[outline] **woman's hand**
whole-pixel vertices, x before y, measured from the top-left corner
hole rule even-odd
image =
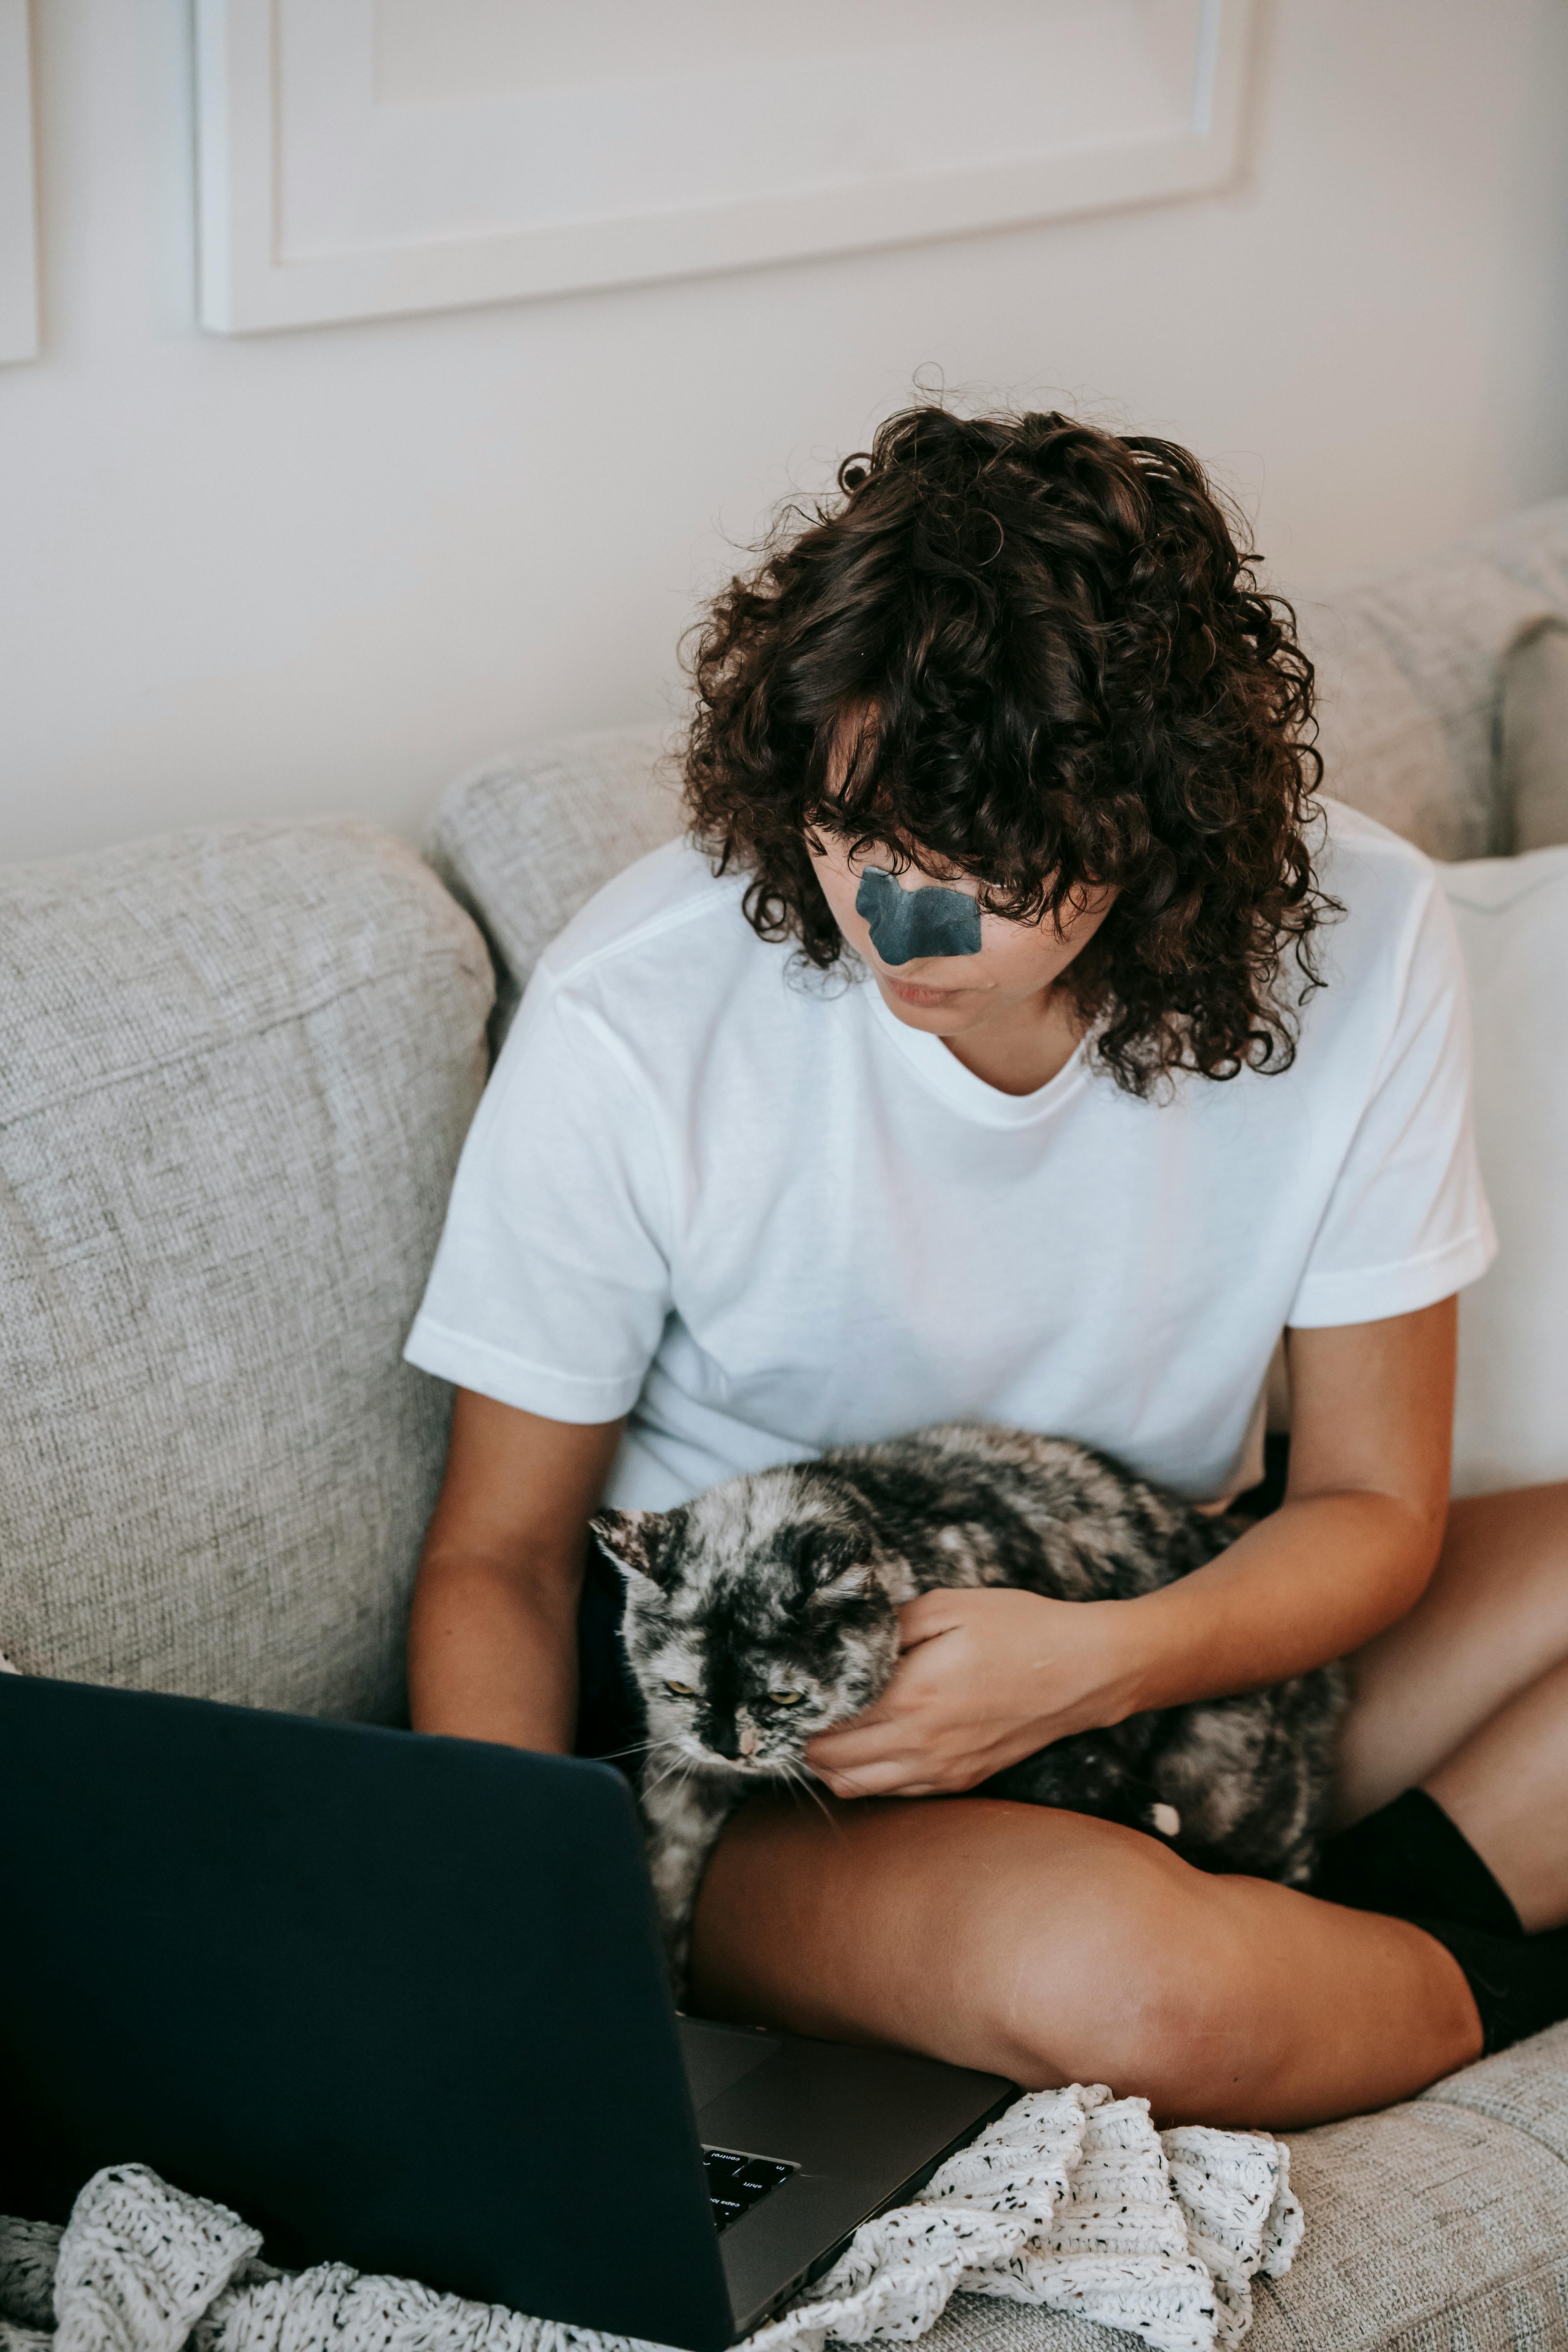
[[[1123,1602],[1066,1602],[1014,1589],[932,1590],[900,1610],[901,1657],[881,1699],[853,1722],[816,1736],[806,1748],[806,1760],[834,1794],[842,1798],[873,1795],[918,1796],[961,1792],[1058,1738],[1122,1719],[1131,1709],[1135,1682]]]

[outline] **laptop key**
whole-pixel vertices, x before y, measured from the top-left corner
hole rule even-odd
[[[796,2167],[790,2163],[729,2150],[704,2148],[703,2158],[715,2228],[721,2232],[791,2177]]]

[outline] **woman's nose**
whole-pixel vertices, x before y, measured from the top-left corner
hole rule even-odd
[[[884,963],[902,968],[913,961],[977,953],[982,946],[980,912],[976,898],[940,884],[922,883],[909,889],[903,880],[879,869],[867,868],[857,893],[856,910],[868,924],[872,945]]]

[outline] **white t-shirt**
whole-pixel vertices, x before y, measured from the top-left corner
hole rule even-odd
[[[1372,821],[1333,803],[1321,877],[1349,914],[1319,935],[1329,984],[1306,1004],[1293,1068],[1221,1082],[1184,1075],[1167,1099],[1131,1099],[1079,1051],[1047,1086],[1022,1098],[998,1092],[888,1010],[870,979],[802,977],[787,946],[760,942],[741,910],[744,877],[718,879],[684,842],[656,851],[600,892],[542,959],[467,1139],[435,1266],[405,1352],[426,1370],[508,1403],[572,1423],[630,1417],[606,1493],[620,1507],[667,1508],[728,1475],[959,1417],[1069,1435],[1101,1446],[1199,1500],[1243,1482],[1256,1408],[1280,1328],[1376,1320],[1432,1304],[1480,1276],[1496,1249],[1472,1145],[1464,976],[1448,910],[1425,858]]]

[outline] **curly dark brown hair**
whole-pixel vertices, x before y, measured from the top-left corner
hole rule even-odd
[[[687,813],[717,868],[749,871],[745,915],[763,939],[794,939],[808,964],[827,971],[847,953],[806,852],[813,834],[958,870],[982,880],[981,905],[1013,919],[1041,919],[1095,886],[1116,886],[1112,913],[1062,978],[1095,1030],[1093,1051],[1125,1089],[1143,1096],[1163,1074],[1185,1067],[1214,1078],[1288,1066],[1295,1053],[1294,1007],[1319,983],[1311,934],[1336,905],[1316,887],[1308,842],[1322,762],[1311,743],[1313,674],[1287,603],[1259,589],[1247,534],[1186,449],[1157,437],[1113,435],[1053,412],[968,417],[922,404],[889,417],[868,453],[840,467],[837,498],[784,509],[750,576],[733,579],[711,604],[688,646],[696,695],[684,769]]]

